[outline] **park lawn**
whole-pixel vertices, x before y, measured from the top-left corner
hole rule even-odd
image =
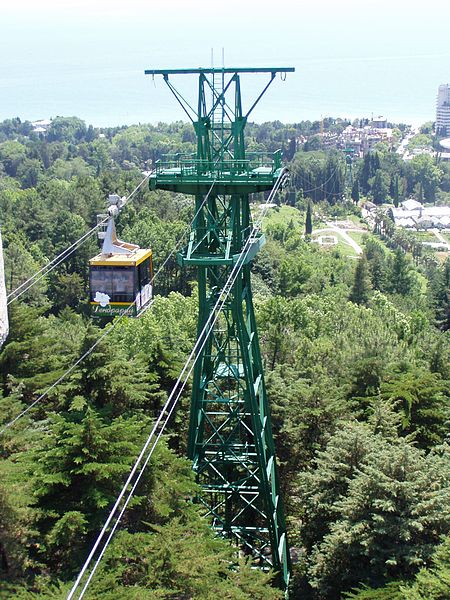
[[[368,232],[356,232],[349,230],[348,229],[347,233],[349,236],[363,248],[364,248],[364,240],[367,236],[371,235],[373,235]]]
[[[438,243],[440,240],[430,231],[415,231],[414,234],[415,238],[423,242],[431,242]]]
[[[345,256],[349,258],[358,258],[359,256],[355,251],[353,247],[351,246],[341,238],[340,237],[337,246],[338,250],[343,254],[341,255]]]
[[[436,252],[435,255],[441,264],[445,264],[446,262],[450,257],[450,252]]]
[[[337,238],[338,242],[336,245],[328,246],[319,246],[322,251],[328,252],[332,252],[337,250],[345,257],[356,258],[358,256],[353,248],[336,232],[331,230],[315,234],[313,230],[313,239],[317,239],[317,237],[322,236],[322,237],[333,236]]]
[[[303,234],[305,218],[305,214],[296,208],[291,206],[284,205],[282,206],[268,209],[263,220],[263,227],[270,223],[271,225],[280,224],[286,224],[286,225],[292,221],[296,227],[300,227]],[[259,209],[255,209],[255,216],[258,215]]]
[[[350,221],[360,228],[364,228],[368,226],[367,225],[364,220],[360,217],[354,214],[350,214],[344,219]]]

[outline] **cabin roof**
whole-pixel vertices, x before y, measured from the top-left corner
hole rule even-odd
[[[129,266],[133,267],[138,265],[148,258],[152,256],[152,250],[140,248],[133,252],[128,254],[103,254],[101,253],[94,257],[89,262],[90,266]]]

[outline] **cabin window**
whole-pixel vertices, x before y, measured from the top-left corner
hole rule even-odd
[[[97,292],[106,293],[111,299],[113,290],[112,289],[112,269],[109,267],[99,267],[91,266],[90,271],[90,283],[91,301],[93,301],[95,296]]]
[[[134,268],[115,268],[113,274],[113,293],[112,302],[133,302],[135,297],[134,288]]]
[[[134,269],[129,267],[91,266],[90,273],[90,289],[91,301],[93,301],[97,292],[106,293],[110,298],[110,302],[133,302],[135,298]]]
[[[147,259],[138,265],[138,273],[139,289],[141,289],[150,282],[150,261],[151,260]]]

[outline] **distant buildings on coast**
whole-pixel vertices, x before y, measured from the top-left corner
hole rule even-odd
[[[41,120],[33,121],[31,124],[33,129],[32,129],[34,133],[46,133],[48,130],[51,124],[51,120],[47,119],[39,119]]]
[[[345,149],[351,149],[356,156],[362,156],[375,147],[378,143],[382,142],[386,143],[390,146],[394,141],[392,128],[388,126],[387,119],[381,116],[377,116],[367,125],[358,127],[351,125],[347,126],[341,135],[341,143]]]
[[[391,146],[395,141],[392,127],[390,127],[386,118],[381,115],[371,120],[357,120],[351,125],[349,124],[340,134],[332,131],[323,132],[319,134],[321,139],[322,144],[325,149],[337,148],[343,150],[350,150],[355,157],[361,157],[374,148],[378,143],[383,142]],[[305,141],[305,138],[298,141]]]

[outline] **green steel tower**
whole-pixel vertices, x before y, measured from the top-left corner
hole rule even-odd
[[[266,570],[272,568],[279,573],[279,583],[286,590],[289,580],[290,564],[284,515],[278,480],[271,424],[253,305],[250,278],[251,262],[264,241],[264,236],[253,231],[249,203],[249,194],[271,190],[283,172],[279,150],[270,159],[263,155],[246,155],[244,147],[244,130],[249,116],[277,74],[295,70],[291,68],[145,70],[146,75],[161,75],[193,124],[196,133],[197,151],[195,155],[174,155],[157,162],[149,184],[153,188],[195,195],[196,215],[187,247],[178,256],[179,264],[197,267],[199,302],[198,337],[205,342],[197,357],[194,370],[188,449],[201,489],[200,501],[218,534],[233,541],[242,553],[251,557],[254,565]],[[241,96],[241,74],[266,73],[269,80],[248,110],[244,113]],[[212,331],[204,327],[231,272],[238,261],[243,263]],[[171,81],[175,75],[198,75],[197,107],[193,108]]]
[[[351,196],[353,184],[353,165],[354,149],[349,147],[344,148],[345,160],[345,181],[346,193],[347,199],[351,199]]]

